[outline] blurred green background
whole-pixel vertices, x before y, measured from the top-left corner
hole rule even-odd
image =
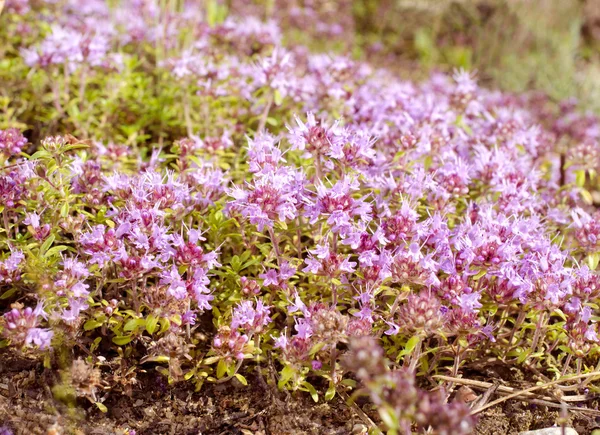
[[[558,100],[573,97],[578,98],[583,108],[600,112],[600,0],[303,0],[290,1],[272,0],[229,0],[228,7],[237,12],[264,14],[288,23],[285,37],[318,49],[336,50],[343,53],[351,52],[355,57],[367,58],[373,63],[391,69],[408,78],[422,78],[434,70],[445,71],[460,67],[478,72],[479,82],[484,85],[512,91],[539,90]],[[306,34],[315,29],[318,34],[324,22],[338,27],[336,36],[309,38]],[[302,15],[308,9],[311,13]]]

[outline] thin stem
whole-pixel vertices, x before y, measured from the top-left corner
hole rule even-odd
[[[273,97],[272,93],[270,93],[267,100],[265,107],[261,116],[257,132],[261,133],[264,131],[270,110],[272,106],[273,102]]]
[[[337,304],[338,299],[337,288],[335,284],[333,282],[332,284],[332,306],[335,308]]]
[[[457,347],[456,356],[454,360],[453,367],[453,376],[455,377],[457,376],[460,363],[460,359],[461,351],[460,353],[461,347],[458,338],[456,340]]]
[[[397,295],[390,309],[389,313],[387,317],[387,320],[391,322],[400,303],[401,302],[405,300],[405,298],[400,298],[400,295]],[[384,329],[380,329],[378,333],[378,338],[380,338],[384,331]]]
[[[320,155],[317,153],[314,160],[315,162],[316,178],[315,183],[315,185],[317,181],[322,180],[322,171],[320,159]]]
[[[191,118],[190,111],[190,103],[189,96],[188,92],[184,92],[183,106],[184,110],[184,115],[186,126],[187,134],[189,138],[193,135],[193,131]]]
[[[83,112],[83,106],[85,99],[85,92],[87,84],[87,68],[84,63],[84,65],[82,68],[80,79],[79,88],[79,110]]]
[[[58,86],[58,80],[52,80],[52,86],[51,84],[53,95],[53,103],[55,108],[58,112],[59,116],[63,114],[64,112],[62,105],[60,101],[61,97],[60,96],[60,90]]]
[[[269,227],[268,231],[276,254],[278,265],[281,265],[282,262],[281,257],[281,253],[279,248],[278,241],[275,235],[274,231],[272,227]]]
[[[3,218],[4,227],[7,235],[7,241],[10,247],[11,245],[11,233],[9,224],[8,213],[8,212],[5,208],[2,212]]]
[[[568,369],[570,365],[572,358],[573,354],[570,354],[568,355],[563,368],[561,372],[562,376],[565,376]]]
[[[204,124],[204,133],[205,137],[207,137],[209,132],[209,122],[210,118],[209,103],[207,97],[206,99],[205,97],[203,106]]]
[[[411,357],[411,361],[409,367],[410,372],[415,372],[416,370],[417,365],[421,355],[422,343],[422,339],[419,339],[414,349],[413,350]]]
[[[505,355],[507,355],[512,349],[512,342],[516,332],[523,322],[526,316],[526,313],[522,307],[511,331],[510,337],[508,341],[508,344],[507,349]]]
[[[335,347],[336,346],[334,346],[331,351],[330,357],[331,373],[330,371],[332,382],[335,386],[336,382],[336,361],[337,351]]]
[[[542,334],[542,329],[545,322],[545,314],[543,311],[539,316],[537,323],[536,321],[536,326],[532,343],[531,349],[533,353],[535,353],[539,339]]]
[[[297,221],[296,234],[297,238],[296,242],[296,246],[298,258],[300,260],[302,260],[302,248],[301,239],[302,233],[301,235],[302,220],[301,216],[298,216]]]
[[[256,371],[259,382],[263,388],[267,391],[268,391],[268,386],[265,380],[264,380],[260,366],[260,356],[259,352],[257,352],[256,357]],[[260,348],[260,336],[258,333],[254,338],[254,345],[255,349],[259,350]]]
[[[186,333],[188,340],[191,338],[191,326],[189,322],[188,322],[186,326]],[[191,303],[190,299],[188,299],[187,303],[187,307],[188,313],[191,309]]]
[[[134,309],[137,314],[139,314],[139,301],[137,285],[137,279],[134,279],[133,282],[132,294],[133,298]]]

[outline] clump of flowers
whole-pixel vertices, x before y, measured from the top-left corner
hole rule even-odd
[[[9,340],[14,346],[21,347],[30,347],[42,350],[49,348],[54,334],[53,331],[47,328],[40,328],[42,321],[48,317],[43,308],[42,304],[38,304],[35,308],[25,307],[21,304],[15,303],[11,305],[11,309],[2,316],[3,336]]]
[[[600,216],[594,205],[600,191],[597,152],[600,118],[578,113],[570,103],[557,106],[528,94],[514,95],[481,88],[472,73],[436,74],[421,83],[400,80],[392,72],[344,57],[314,54],[300,46],[284,46],[278,22],[227,14],[220,6],[208,16],[198,2],[139,2],[9,2],[0,26],[0,35],[10,40],[6,54],[7,127],[0,131],[0,345],[72,374],[71,387],[102,410],[108,394],[131,394],[152,366],[169,383],[190,383],[199,391],[205,382],[247,381],[248,372],[288,390],[309,394],[315,401],[328,400],[360,381],[379,410],[381,427],[408,433],[412,425],[439,433],[467,434],[474,424],[463,405],[450,401],[454,385],[435,376],[450,372],[455,378],[482,358],[497,358],[509,364],[527,364],[546,376],[587,372],[599,348],[597,307],[600,303]],[[434,393],[419,387],[426,377]],[[51,19],[52,25],[26,26]],[[26,110],[15,102],[27,99]]]
[[[367,389],[373,401],[378,407],[378,411],[390,430],[399,433],[412,434],[411,425],[414,420],[422,433],[433,433],[441,435],[460,434],[468,434],[472,433],[475,421],[471,416],[469,408],[463,403],[456,401],[446,404],[443,393],[439,390],[435,392],[427,392],[420,389],[416,386],[414,374],[409,371],[401,369],[389,370],[383,356],[383,351],[370,336],[351,340],[349,352],[344,356],[344,364],[347,369],[354,372]]]
[[[6,130],[0,130],[0,151],[4,156],[5,159],[7,159],[14,156],[18,156],[28,142],[27,140],[19,130],[15,128],[11,128]]]

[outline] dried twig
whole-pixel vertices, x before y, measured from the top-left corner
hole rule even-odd
[[[504,386],[498,386],[485,382],[439,375],[434,377],[438,379],[470,386],[477,389],[486,389],[482,400],[477,404],[481,405],[470,413],[474,414],[478,413],[494,405],[514,397],[521,395],[521,400],[534,404],[555,408],[565,409],[569,411],[580,412],[600,416],[600,411],[598,410],[569,405],[564,402],[560,402],[551,397],[545,396],[537,396],[526,390],[517,390],[513,388]],[[503,397],[485,406],[484,405],[490,395],[494,393],[493,386],[498,388],[494,391],[500,394],[508,394],[508,396]],[[572,400],[585,398],[585,400],[589,400],[594,397],[583,396],[567,396],[571,399],[571,403],[584,400]],[[549,385],[541,385],[536,387],[542,388]],[[560,382],[565,381],[563,378]]]
[[[377,426],[363,410],[352,400],[350,398],[344,391],[338,388],[337,392],[340,396],[345,402],[348,406],[352,407],[353,410],[355,410],[361,420],[368,426],[372,429],[378,430]]]
[[[479,398],[474,401],[470,407],[472,409],[481,407],[488,403],[491,397],[495,394],[498,389],[499,385],[494,384],[490,387],[486,389],[484,393]]]
[[[554,381],[550,382],[540,385],[536,385],[526,389],[518,391],[496,400],[491,402],[484,406],[472,411],[471,414],[473,415],[483,411],[484,410],[506,401],[517,397],[525,395],[534,391],[550,387],[565,382],[582,379],[594,377],[600,377],[600,370],[592,372],[575,376],[571,376]],[[578,411],[587,412],[585,408],[573,408]]]
[[[439,375],[434,377],[441,380],[460,384],[483,390],[487,390],[495,386],[492,383],[468,379]],[[592,400],[595,396],[587,395],[573,395],[565,396],[567,395],[560,397],[560,401],[569,402],[582,402]],[[510,394],[521,390],[511,387],[501,385],[497,385],[497,392],[502,393]],[[548,401],[555,401],[555,398],[547,396],[540,396],[533,393],[524,393],[524,397],[536,397]]]

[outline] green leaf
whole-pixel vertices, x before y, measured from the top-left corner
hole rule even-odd
[[[159,321],[159,325],[160,323],[161,327],[158,334],[160,335],[161,334],[168,330],[170,326],[170,321],[166,318],[160,318]]]
[[[152,335],[155,331],[157,327],[158,323],[158,319],[157,317],[153,315],[149,315],[146,319],[145,323],[146,331],[150,334]]]
[[[169,362],[171,358],[168,356],[164,355],[160,355],[158,356],[150,357],[146,359],[145,358],[145,362]]]
[[[253,265],[261,263],[259,262],[261,261],[257,258],[253,259],[252,259],[244,263],[241,269],[242,270],[247,268]]]
[[[126,322],[123,328],[124,331],[132,331],[145,326],[146,321],[145,319],[141,319],[133,318],[135,319],[131,319]]]
[[[233,364],[228,364],[227,367],[227,375],[230,377],[234,376],[236,371],[236,366]]]
[[[78,144],[74,144],[66,146],[63,150],[63,152],[67,152],[72,150],[85,149],[89,148],[89,146],[84,143],[76,143]]]
[[[70,206],[68,202],[66,202],[61,206],[60,213],[61,217],[65,218],[68,216],[70,208]]]
[[[54,255],[69,249],[68,246],[63,245],[59,245],[51,248],[42,256],[45,258],[51,257]]]
[[[238,373],[234,375],[235,377],[242,385],[247,386],[248,384],[248,383],[245,377]]]
[[[89,331],[99,327],[104,323],[93,319],[90,319],[84,323],[84,329],[85,331]]]
[[[31,155],[30,160],[34,160],[42,158],[51,158],[51,154],[48,151],[44,150],[40,150]]]
[[[175,315],[171,317],[171,321],[177,325],[177,326],[181,326],[181,316],[178,314]]]
[[[242,263],[240,257],[236,255],[231,259],[230,263],[233,270],[237,272],[239,271]]]
[[[598,253],[592,253],[594,254],[589,254],[587,258],[586,257],[586,261],[591,271],[596,270],[596,269],[600,261],[600,254]]]
[[[379,410],[380,417],[384,423],[389,429],[394,430],[398,428],[399,426],[398,418],[393,409],[386,407],[381,407]]]
[[[54,234],[50,234],[48,238],[44,241],[40,248],[40,252],[42,255],[47,252],[50,247],[51,246],[55,239],[55,235]]]
[[[303,382],[302,386],[304,386],[311,396],[314,402],[317,403],[319,398],[318,394],[315,388],[309,382],[305,381],[306,382]]]
[[[224,376],[228,369],[228,366],[224,359],[220,359],[218,364],[216,372],[217,378],[221,378]]]
[[[473,277],[474,280],[478,280],[482,277],[486,275],[487,272],[488,271],[484,269],[480,271]]]
[[[354,388],[357,386],[357,382],[355,380],[351,379],[345,379],[341,381],[342,386],[343,385],[349,386],[353,388]]]
[[[583,188],[580,192],[582,198],[586,204],[591,205],[594,203],[594,200],[592,195],[588,190],[584,189]]]
[[[95,404],[101,412],[106,413],[107,413],[108,410],[106,406],[103,404],[99,402],[95,402]]]
[[[334,384],[330,384],[329,388],[328,389],[325,394],[325,400],[328,401],[332,400],[335,396],[336,392],[336,389]]]
[[[319,342],[312,346],[312,347],[309,352],[309,355],[312,356],[314,355],[322,349],[325,345],[325,343],[323,342]]]
[[[2,294],[0,297],[1,300],[7,299],[11,297],[16,293],[17,293],[17,288],[15,287],[13,287]]]
[[[168,378],[169,378],[169,371],[167,368],[160,366],[156,366],[155,369],[164,376]]]
[[[421,340],[420,336],[416,335],[416,336],[411,337],[406,344],[404,349],[401,351],[399,356],[402,356],[410,354]]]
[[[90,351],[93,352],[97,349],[99,345],[102,340],[102,337],[97,337],[93,342],[91,346],[90,347]]]
[[[585,185],[586,177],[586,170],[584,169],[581,169],[574,171],[576,175],[576,184],[578,187],[582,187]]]
[[[249,250],[247,250],[240,256],[240,260],[243,262],[246,262],[250,257],[252,254],[253,253]]]
[[[281,105],[283,101],[283,97],[280,91],[279,90],[275,90],[274,95],[274,102],[276,106],[280,106]]]
[[[281,390],[285,384],[294,377],[295,373],[295,371],[291,366],[287,365],[281,370],[280,374],[280,378],[278,382],[278,386]]]
[[[213,357],[209,357],[203,360],[203,364],[209,365],[213,364],[221,359],[220,358],[219,356],[211,356]]]
[[[126,336],[116,336],[112,338],[112,342],[116,344],[117,345],[122,346],[127,344],[131,342],[132,338],[131,334]]]
[[[211,27],[217,24],[218,16],[218,5],[216,1],[217,0],[208,0],[206,4],[206,18],[208,23]]]

